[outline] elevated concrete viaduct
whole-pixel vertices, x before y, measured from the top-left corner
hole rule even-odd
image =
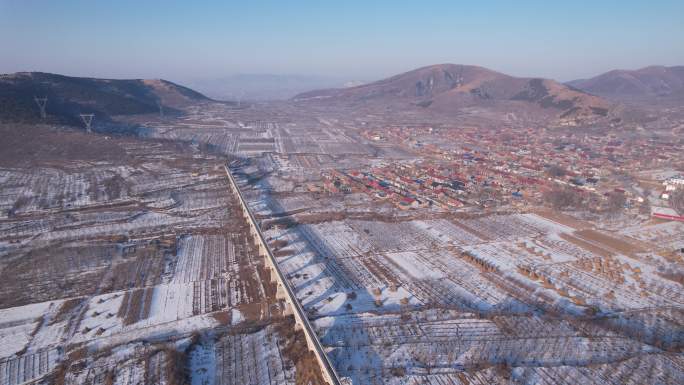
[[[289,282],[281,271],[271,250],[241,192],[238,185],[229,168],[224,166],[227,175],[230,181],[231,189],[233,193],[239,200],[243,215],[248,222],[250,227],[250,233],[255,240],[258,248],[259,254],[265,258],[267,268],[270,270],[271,278],[277,285],[277,290],[276,297],[280,300],[284,300],[288,308],[286,312],[290,312],[293,314],[297,327],[303,330],[308,347],[315,355],[325,380],[330,385],[339,385],[343,384],[336,372],[334,367],[328,358],[314,330],[309,321],[303,308],[297,299],[293,290]]]

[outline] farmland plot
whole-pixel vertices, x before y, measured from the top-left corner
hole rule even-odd
[[[70,357],[65,365],[70,365],[69,369],[56,375],[63,376],[64,383],[73,384],[102,385],[112,384],[131,385],[140,385],[152,383],[161,384],[174,384],[180,368],[172,367],[179,364],[178,357],[179,353],[171,347],[155,345],[146,346],[141,343],[130,343],[114,347],[110,350],[99,351],[86,354],[82,351],[77,351],[74,357]]]
[[[519,368],[515,370],[516,378],[525,379],[543,385],[552,385],[591,384],[632,385],[647,384],[671,385],[680,383],[684,375],[684,359],[680,356],[660,354],[649,354],[629,358],[623,361],[593,365],[589,367],[563,366],[534,368]]]
[[[93,294],[99,290],[110,291],[136,286],[143,286],[158,283],[162,272],[162,258],[169,251],[161,244],[144,242],[129,243],[124,247],[118,247],[108,242],[99,241],[83,243],[78,242],[50,248],[35,248],[0,273],[0,277],[5,283],[0,290],[0,298],[5,305],[20,305],[32,302],[39,302],[63,297]],[[30,282],[32,290],[24,290],[26,282]]]
[[[36,380],[50,373],[56,366],[61,357],[61,352],[57,349],[47,349],[45,350],[25,353],[17,357],[12,357],[0,359],[0,385],[17,385]]]
[[[437,305],[462,309],[479,310],[490,310],[503,306],[511,310],[522,311],[527,307],[508,293],[493,285],[487,275],[483,274],[479,267],[474,266],[450,250],[443,249],[434,251],[424,250],[413,252],[382,254],[375,258],[375,262],[384,266],[386,270],[395,277],[398,286],[405,288],[423,304],[428,305]]]
[[[105,164],[91,168],[85,172],[80,172],[78,168],[72,169],[45,168],[36,173],[28,173],[24,171],[11,169],[5,170],[5,178],[0,196],[0,212],[9,212],[13,215],[20,215],[50,209],[64,209],[81,208],[101,203],[109,203],[126,199],[128,195],[128,188],[123,178],[128,175],[129,170],[124,167],[111,167]]]
[[[291,281],[305,307],[322,314],[333,312],[346,311],[351,308],[358,309],[368,309],[375,308],[380,304],[398,307],[399,303],[405,299],[415,303],[412,295],[403,288],[398,287],[388,274],[382,275],[382,268],[372,262],[376,258],[368,256],[335,256],[324,252],[326,246],[310,241],[317,240],[316,233],[305,227],[301,230],[282,233],[273,230],[267,234],[278,234],[271,236],[288,245],[281,250],[286,256],[279,258],[281,267]],[[344,245],[337,244],[338,249],[344,249]],[[311,245],[318,246],[318,250],[312,249]],[[349,235],[354,236],[355,232],[349,231]],[[343,304],[347,310],[342,309]]]
[[[555,263],[574,261],[576,259],[565,253],[561,253],[555,252],[545,247],[544,244],[533,239],[528,239],[522,238],[517,243],[505,242],[493,242],[470,246],[465,246],[461,249],[481,261],[502,271],[507,270],[513,270],[520,266],[534,266]]]
[[[175,263],[174,274],[168,280],[171,284],[158,289],[170,293],[182,287],[183,292],[192,291],[193,305],[193,314],[200,314],[223,309],[227,307],[256,302],[263,298],[265,294],[257,269],[264,262],[259,259],[246,236],[235,233],[225,235],[194,235],[181,237],[179,242],[178,257]],[[172,295],[171,300],[176,297]]]
[[[203,280],[235,276],[239,272],[241,259],[249,259],[247,255],[249,245],[244,237],[238,234],[228,234],[227,236],[221,235],[188,235],[180,238],[178,250],[178,256],[173,277],[170,281],[174,283],[188,283]]]
[[[78,329],[73,337],[72,341],[86,342],[98,338],[110,338],[144,329],[186,320],[193,317],[193,292],[191,286],[169,285],[160,285],[141,289],[135,289],[127,291],[111,293],[93,297],[87,302],[86,311],[78,322]]]
[[[349,250],[354,239],[367,239],[364,233],[344,231],[338,231],[339,223],[334,230],[325,231],[317,228],[319,236],[323,237],[327,234],[335,234],[334,237],[316,238],[310,233],[306,233],[320,254],[328,254],[323,250],[336,250],[338,257],[318,260],[326,267],[322,270],[310,265],[305,269],[301,267],[300,276],[295,276],[293,282],[299,287],[306,287],[310,290],[319,287],[314,292],[324,292],[329,294],[318,296],[325,298],[333,293],[355,291],[357,295],[366,300],[375,298],[388,305],[397,304],[397,300],[405,299],[407,304],[437,304],[475,309],[488,309],[494,306],[504,305],[525,308],[518,301],[493,286],[491,282],[483,276],[480,271],[446,249],[408,251],[354,256]],[[320,280],[310,285],[306,284],[307,276],[319,276],[323,270],[324,277],[333,277],[332,282],[338,283],[337,287],[330,286],[320,287]],[[367,305],[350,301],[354,309],[370,309]],[[288,258],[286,266],[294,264],[295,258]],[[375,291],[379,291],[375,296],[363,294]],[[316,260],[314,256],[309,256],[309,261]],[[394,293],[386,289],[395,287]],[[451,241],[444,239],[443,244]],[[422,239],[414,236],[413,240]]]
[[[257,332],[246,334],[229,334],[222,337],[215,343],[216,374],[215,385],[246,384],[295,384],[292,364],[283,356],[278,343],[278,334],[270,327]]]
[[[244,306],[266,304],[272,300],[273,288],[262,285],[263,261],[257,254],[235,200],[229,191],[225,175],[213,159],[202,157],[181,159],[172,151],[151,144],[147,146],[131,146],[126,149],[135,160],[128,166],[109,164],[74,166],[73,170],[45,169],[40,173],[30,174],[15,170],[3,170],[0,176],[6,183],[0,189],[0,202],[6,209],[0,222],[0,278],[4,283],[0,289],[0,311],[0,383],[13,385],[51,375],[65,376],[64,383],[103,384],[141,384],[153,377],[153,383],[169,383],[180,375],[170,368],[168,359],[177,349],[149,352],[149,347],[127,344],[130,340],[188,335],[195,330],[205,330],[221,324],[225,327],[258,317],[260,313]],[[71,360],[80,343],[86,343],[95,355]],[[98,348],[114,345],[112,357]],[[216,313],[232,313],[227,322]],[[125,176],[125,183],[120,185],[116,175]],[[65,373],[63,369],[73,363],[78,364]]]
[[[529,249],[534,253],[540,253],[545,254],[555,260],[555,256],[559,256],[560,260],[572,260],[591,259],[597,256],[590,251],[582,248],[554,234],[550,234],[542,237],[539,237],[530,242],[531,241],[525,241],[525,247]]]
[[[599,331],[597,335],[586,337],[569,325],[561,323],[546,323],[534,318],[524,319],[517,317],[508,322],[507,317],[502,317],[496,323],[467,314],[448,312],[414,312],[409,316],[375,316],[368,314],[323,318],[317,321],[323,343],[334,348],[331,355],[342,374],[358,379],[362,382],[380,378],[386,379],[397,375],[396,368],[403,368],[401,377],[428,376],[441,375],[454,381],[465,376],[472,375],[475,369],[503,363],[513,366],[536,367],[567,365],[583,365],[594,362],[617,362],[641,353],[643,345],[618,335]],[[526,324],[524,335],[511,335],[507,328]]]
[[[586,261],[582,264],[560,264],[536,267],[537,272],[555,282],[556,287],[563,288],[571,294],[585,298],[602,307],[613,309],[625,309],[664,306],[681,306],[684,300],[680,291],[675,284],[660,278],[654,277],[649,280],[643,280],[643,284],[637,285],[632,277],[636,274],[620,265],[612,267],[606,263],[604,259]]]
[[[316,242],[317,247],[339,256],[355,256],[369,251],[382,252],[392,252],[439,248],[451,246],[475,244],[482,242],[477,236],[462,229],[445,220],[396,222],[394,223],[371,221],[348,220],[343,222],[327,222],[319,224],[302,226],[303,232],[314,238],[324,239],[327,244],[323,245],[320,241]],[[332,238],[330,234],[336,234]]]
[[[440,244],[445,244],[457,246],[462,245],[470,245],[480,243],[483,241],[475,235],[463,229],[444,219],[437,219],[439,220],[415,221],[411,222],[417,227],[425,231],[433,238],[439,240]]]
[[[289,346],[293,336],[279,337],[271,325],[250,334],[237,331],[256,322],[261,329],[283,310],[275,299],[275,286],[270,280],[226,179],[222,166],[226,159],[200,153],[197,147],[215,152],[244,151],[249,153],[275,150],[277,141],[272,134],[280,129],[276,123],[239,128],[198,111],[195,121],[187,120],[182,128],[157,124],[151,132],[197,142],[191,145],[113,138],[106,145],[119,146],[122,155],[106,161],[80,162],[76,156],[56,166],[37,167],[29,173],[18,169],[0,169],[0,278],[4,283],[0,292],[0,324],[0,384],[16,384],[49,378],[50,382],[106,385],[155,383],[172,385],[182,378],[186,359],[180,356],[195,333],[215,336],[226,358],[219,368],[225,378],[235,373],[234,383],[295,383],[296,377],[318,370],[315,364],[302,371],[294,368],[300,364],[296,355],[309,356],[306,348]],[[253,369],[240,362],[243,353],[251,354]],[[318,168],[318,156],[302,158]],[[289,355],[294,350],[296,359],[283,358],[286,344]],[[304,133],[306,145],[320,146]],[[264,178],[263,183],[281,183],[276,179]],[[287,181],[280,184],[289,189],[296,182]]]
[[[1,271],[0,278],[4,282],[0,290],[0,302],[5,306],[16,306],[34,302],[40,302],[61,297],[76,296],[82,293],[93,293],[101,283],[106,270],[110,265],[110,261],[116,249],[110,246],[100,247],[82,247],[72,246],[63,248],[51,249],[46,248],[32,251]],[[26,290],[26,283],[30,283],[31,290]]]
[[[547,367],[606,365],[633,359],[647,352],[656,353],[658,349],[618,332],[621,326],[606,323],[604,329],[588,322],[578,331],[574,324],[519,315],[532,313],[538,303],[549,303],[572,314],[580,314],[588,305],[604,301],[618,302],[626,309],[678,305],[678,290],[649,280],[654,272],[631,257],[616,255],[607,259],[581,244],[568,241],[563,235],[573,233],[574,229],[532,214],[516,214],[485,217],[461,221],[427,220],[392,223],[350,220],[301,225],[294,230],[270,230],[269,236],[285,245],[278,248],[284,253],[279,262],[298,291],[298,296],[309,309],[331,321],[317,322],[318,333],[329,348],[340,373],[367,383],[381,378],[388,383],[490,383],[483,379],[504,378],[496,372],[476,371],[478,367],[507,363],[514,366]],[[384,318],[415,306],[425,305],[516,315],[501,316],[499,321],[446,319],[413,323],[405,318],[394,321]],[[655,301],[655,293],[648,299],[626,287],[618,294],[606,290],[617,287],[613,275],[599,277],[581,266],[598,260],[605,269],[625,267],[625,285],[637,285],[640,273],[647,287],[669,294],[668,301]],[[634,314],[630,333],[643,333],[651,327],[659,335],[648,340],[677,344],[676,323],[667,323],[659,315],[659,328],[637,318]],[[395,306],[369,306],[371,298],[389,305],[393,302],[384,296],[391,286],[409,300]],[[362,311],[379,312],[377,326],[358,321]],[[403,368],[401,380],[395,377],[397,368]],[[375,287],[379,295],[368,295]],[[590,288],[601,284],[605,289]]]
[[[335,222],[298,226],[298,233],[290,232],[287,236],[279,235],[288,245],[285,249],[291,257],[282,258],[281,264],[298,291],[298,295],[307,307],[314,306],[318,311],[337,311],[344,304],[348,309],[370,310],[380,304],[387,305],[386,309],[398,308],[400,302],[406,304],[441,304],[463,308],[485,309],[506,303],[510,306],[522,306],[518,302],[496,288],[478,270],[446,248],[454,244],[474,241],[478,239],[448,222],[409,222],[390,224],[362,221]],[[396,252],[374,253],[376,249],[399,249],[397,238],[412,246]],[[435,231],[439,224],[451,230],[451,236],[440,237]],[[300,246],[301,242],[296,236],[300,232],[313,250]],[[344,295],[352,292],[355,299],[344,301]]]
[[[164,213],[146,212],[141,212],[124,222],[115,222],[77,228],[58,230],[40,234],[35,240],[41,244],[47,244],[51,242],[60,242],[86,240],[94,238],[106,237],[113,234],[124,234],[134,232],[162,231],[163,227],[174,226],[178,226],[193,223],[195,218],[180,217]]]
[[[318,224],[301,226],[302,232],[313,245],[324,255],[333,255],[339,257],[350,257],[369,252],[392,251],[403,251],[423,248],[438,247],[440,241],[432,237],[427,233],[409,222],[390,223],[351,220],[342,222],[338,221]]]
[[[474,219],[463,220],[463,224],[479,233],[486,234],[489,239],[494,241],[499,240],[513,240],[517,238],[532,237],[547,233],[549,229],[565,229],[562,225],[556,224],[533,214],[513,214],[511,215],[492,215]]]
[[[552,220],[532,213],[527,213],[525,214],[516,214],[515,217],[525,223],[533,229],[540,233],[546,234],[561,233],[561,232],[570,233],[574,231],[575,229],[571,227]]]
[[[290,196],[274,198],[269,198],[268,206],[271,213],[282,213],[302,210],[304,209],[308,209],[310,210],[312,206],[317,206],[316,202],[313,202],[311,198],[305,195],[297,195],[295,196]]]
[[[88,312],[80,323],[81,330],[79,338],[102,336],[107,336],[124,331],[138,329],[186,319],[194,316],[228,309],[263,301],[265,297],[265,290],[261,285],[260,278],[252,265],[239,266],[235,260],[233,245],[225,236],[219,235],[181,237],[179,244],[179,262],[176,266],[176,274],[169,279],[170,283],[93,297],[88,304]],[[231,271],[227,271],[216,264],[206,262],[220,260],[231,262],[222,266],[232,266]],[[232,234],[233,239],[245,241],[237,234]],[[224,252],[226,245],[231,246],[228,253]],[[239,254],[244,257],[249,254]]]
[[[684,248],[684,223],[672,221],[648,226],[638,226],[622,230],[621,234],[625,235],[638,240],[649,242],[659,247],[666,247],[670,249],[677,249]]]
[[[213,189],[202,191],[190,191],[180,194],[172,194],[176,201],[175,206],[169,211],[173,213],[184,214],[195,211],[219,208],[220,207],[224,208],[229,206],[229,199],[224,192],[216,189],[222,188],[228,188],[228,186],[222,185],[217,185],[215,190]],[[206,188],[210,186],[202,186]]]
[[[46,303],[38,303],[24,306],[5,309],[0,310],[0,358],[7,357],[26,349],[36,331],[45,321],[41,316],[42,315],[55,310],[59,303],[54,304]]]

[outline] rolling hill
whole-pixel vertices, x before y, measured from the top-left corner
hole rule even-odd
[[[663,66],[651,66],[636,70],[613,70],[589,79],[582,79],[569,82],[568,85],[598,95],[617,100],[656,100],[666,98],[684,99],[684,66],[667,67]]]
[[[24,72],[0,76],[0,122],[38,123],[42,121],[37,103],[33,97],[47,97],[46,112],[46,123],[73,125],[82,125],[79,114],[84,113],[94,113],[97,122],[110,122],[116,115],[129,115],[155,113],[159,112],[158,101],[164,106],[165,113],[179,113],[178,109],[190,103],[209,99],[203,95],[188,88],[163,80],[117,80],[73,77],[39,72]]]
[[[549,79],[514,77],[476,66],[449,64],[441,64],[421,68],[375,82],[351,88],[321,90],[308,92],[297,95],[294,100],[302,102],[361,104],[398,105],[412,105],[439,111],[452,111],[467,107],[485,107],[514,112],[521,109],[530,110],[545,116],[565,120],[580,120],[606,117],[609,113],[612,104],[603,99]]]

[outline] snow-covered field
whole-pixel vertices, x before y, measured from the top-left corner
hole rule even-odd
[[[181,150],[153,140],[124,146],[127,158],[122,164],[105,162],[71,163],[43,166],[38,172],[0,168],[0,296],[9,305],[0,310],[0,385],[43,384],[51,374],[66,384],[175,384],[186,375],[192,385],[263,384],[303,384],[303,369],[297,365],[310,354],[282,309],[284,305],[257,249],[223,171],[224,163],[247,165],[236,174],[281,268],[308,315],[338,373],[356,384],[467,385],[504,384],[679,384],[684,382],[682,319],[684,315],[684,293],[681,286],[681,255],[666,252],[684,246],[684,224],[674,222],[634,225],[626,228],[576,229],[532,213],[438,213],[434,210],[396,211],[389,203],[367,204],[364,192],[324,193],[315,185],[330,169],[355,169],[393,163],[385,157],[411,155],[388,142],[372,145],[345,133],[337,119],[310,117],[303,122],[279,122],[280,112],[263,118],[250,109],[209,103],[191,108],[174,123],[159,121],[144,123],[149,137],[185,142]],[[245,160],[201,153],[200,149],[252,158]]]
[[[271,326],[257,332],[246,334],[225,335],[217,340],[212,347],[213,357],[205,355],[207,360],[215,359],[215,372],[207,371],[200,377],[206,377],[206,382],[196,382],[199,384],[231,385],[246,384],[262,384],[267,385],[294,384],[294,372],[291,361],[284,357],[278,344],[278,336]],[[196,383],[193,375],[193,385]]]
[[[10,215],[0,218],[0,274],[4,282],[0,291],[0,385],[18,385],[56,374],[67,384],[177,384],[185,364],[184,346],[175,344],[198,334],[213,334],[216,328],[231,329],[269,316],[269,295],[262,280],[263,259],[257,255],[234,197],[230,192],[221,161],[205,156],[179,155],[150,143],[146,146],[131,148],[134,167],[106,163],[43,169],[34,173],[16,169],[0,170],[0,213]],[[278,352],[278,344],[274,344],[263,356]]]
[[[626,327],[630,334],[654,330],[648,337],[672,345],[682,340],[672,336],[680,326],[666,321],[659,330],[640,314],[643,309],[684,305],[681,289],[659,275],[653,264],[657,260],[616,253],[613,248],[563,225],[534,214],[513,214],[488,216],[463,220],[415,220],[391,223],[365,220],[337,220],[266,231],[267,238],[281,242],[279,264],[292,283],[305,308],[317,317],[316,327],[340,373],[362,383],[487,383],[498,375],[484,370],[476,373],[472,369],[501,364],[531,368],[512,373],[525,378],[543,376],[547,367],[582,367],[635,360],[645,354],[660,354],[658,348],[616,332]],[[580,316],[592,311],[637,311],[631,316],[620,316],[604,328],[580,328],[576,325],[547,319],[541,309]],[[674,225],[660,225],[659,236],[677,237]],[[442,314],[416,311],[434,306],[459,310]],[[632,381],[648,378],[648,372],[634,374]],[[580,376],[578,370],[568,370],[569,376]],[[671,375],[677,375],[676,365],[668,369]],[[596,253],[611,249],[609,256]]]

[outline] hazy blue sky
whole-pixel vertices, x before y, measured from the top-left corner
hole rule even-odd
[[[614,68],[636,68],[652,64],[684,64],[684,0],[660,1],[579,1],[575,0],[555,1],[361,1],[349,0],[327,1],[240,1],[0,0],[0,73],[35,70],[76,75],[110,77],[162,77],[177,80],[218,77],[236,73],[313,74],[369,80],[431,64],[448,62],[480,65],[514,75],[551,77],[560,80],[589,76]]]

